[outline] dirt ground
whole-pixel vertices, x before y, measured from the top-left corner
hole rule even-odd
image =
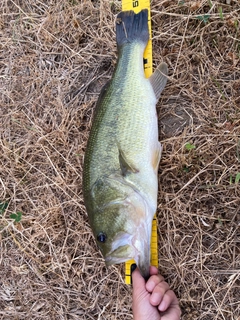
[[[0,249],[0,319],[106,319],[131,320],[131,286],[124,285],[124,265],[114,266],[107,269],[93,239],[82,198],[82,168],[85,148],[96,100],[101,88],[111,76],[116,63],[115,24],[116,14],[121,11],[121,1],[93,0],[2,0],[0,4]],[[159,202],[157,214],[159,241],[159,269],[179,298],[184,320],[240,320],[240,125],[240,0],[216,1],[165,1],[152,0],[153,53],[154,67],[164,60],[169,66],[169,81],[158,104],[160,140],[164,146],[159,172]]]

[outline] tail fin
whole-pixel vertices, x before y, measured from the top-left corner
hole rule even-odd
[[[141,41],[146,45],[149,39],[148,22],[148,11],[149,10],[145,9],[136,14],[135,15],[134,11],[124,11],[119,13],[117,17],[116,24],[116,34],[117,46],[120,47],[125,44],[137,41]]]

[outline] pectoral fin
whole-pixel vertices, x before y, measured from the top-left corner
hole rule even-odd
[[[160,142],[158,142],[158,146],[154,151],[152,157],[152,165],[155,172],[159,171],[158,170],[159,163],[161,158],[162,150],[162,148]]]
[[[167,75],[168,71],[167,64],[163,62],[163,63],[160,64],[155,71],[151,76],[149,79],[154,91],[156,98],[159,99],[162,92],[166,84],[167,80]]]
[[[126,156],[123,151],[119,148],[119,160],[121,171],[123,176],[126,176],[129,172],[136,173],[140,171],[126,158]]]

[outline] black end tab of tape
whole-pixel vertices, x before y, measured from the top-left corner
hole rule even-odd
[[[131,266],[131,285],[132,283],[132,274],[137,267],[137,266],[134,262]]]

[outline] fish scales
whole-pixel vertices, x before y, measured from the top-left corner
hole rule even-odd
[[[84,199],[91,226],[107,265],[123,262],[129,259],[134,258],[143,276],[147,277],[149,273],[151,227],[152,219],[157,207],[157,171],[161,153],[161,147],[158,141],[158,129],[156,109],[156,103],[166,83],[167,66],[162,63],[150,79],[145,79],[143,64],[143,53],[148,40],[148,13],[146,9],[137,14],[131,11],[123,12],[118,15],[116,25],[118,52],[118,61],[112,79],[103,88],[98,100],[85,155],[83,175],[83,187]]]
[[[94,130],[90,142],[99,146],[92,151],[97,154],[92,161],[97,161],[91,173],[94,174],[94,169],[97,169],[96,178],[106,170],[109,171],[108,165],[118,168],[119,167],[117,140],[121,145],[123,140],[126,149],[132,148],[132,154],[139,154],[140,151],[145,152],[145,148],[147,141],[146,132],[141,131],[151,130],[149,127],[149,120],[156,122],[156,117],[152,118],[152,110],[148,109],[149,100],[146,92],[141,92],[143,87],[142,80],[145,80],[142,65],[142,59],[137,63],[135,68],[128,68],[128,65],[133,65],[132,58],[128,60],[127,67],[124,57],[125,51],[121,62],[115,73],[115,77],[109,85],[108,92],[98,107],[93,124],[92,130]],[[143,48],[142,44],[137,50],[133,47],[132,51],[142,55]],[[126,67],[127,71],[123,76],[122,69]],[[102,161],[102,157],[106,157],[106,161]],[[124,78],[128,79],[124,84],[123,81]],[[139,73],[143,77],[139,78]],[[149,88],[151,94],[152,88]],[[92,179],[94,181],[95,175]]]

